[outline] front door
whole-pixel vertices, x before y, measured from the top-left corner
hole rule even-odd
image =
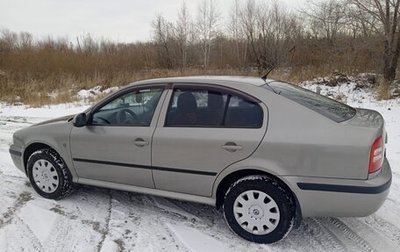
[[[79,178],[104,181],[150,188],[154,188],[151,167],[151,149],[152,135],[154,131],[160,108],[160,102],[163,92],[163,87],[151,87],[135,88],[123,92],[101,105],[92,112],[89,117],[89,125],[84,127],[74,127],[71,133],[70,141],[71,145],[71,152],[73,159],[75,168],[78,174]]]
[[[219,90],[214,88],[189,85],[176,85],[169,95],[170,99],[169,105],[161,112],[160,120],[153,138],[153,174],[156,188],[166,190],[204,196],[211,196],[213,184],[217,174],[230,165],[251,155],[255,150],[264,136],[266,130],[267,112],[264,105],[236,93],[231,93],[226,90]],[[165,119],[161,119],[164,115]]]

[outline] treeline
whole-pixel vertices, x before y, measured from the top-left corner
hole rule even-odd
[[[181,75],[202,74],[227,74],[260,75],[271,71],[270,76],[296,82],[331,73],[335,71],[352,74],[362,72],[372,72],[383,73],[384,79],[389,82],[395,78],[400,47],[398,20],[399,1],[346,0],[338,1],[333,0],[310,2],[300,10],[290,11],[278,1],[232,0],[228,17],[223,20],[217,1],[204,0],[192,14],[184,3],[178,11],[176,20],[168,20],[161,15],[156,15],[152,24],[153,39],[147,42],[129,43],[122,44],[104,40],[97,41],[88,35],[74,39],[50,38],[36,41],[29,32],[17,33],[4,29],[0,35],[0,100],[12,102],[17,101],[38,105],[49,103],[70,101],[77,90],[100,85],[107,87],[113,85],[122,85],[138,79]]]
[[[260,73],[278,69],[284,69],[301,78],[300,74],[310,68],[317,73],[335,70],[347,72],[374,71],[381,71],[383,60],[383,40],[381,36],[384,29],[372,12],[376,11],[369,5],[370,9],[359,6],[359,2],[373,3],[374,1],[341,0],[311,1],[301,9],[296,11],[290,11],[278,1],[233,0],[227,20],[222,20],[216,1],[202,1],[196,13],[190,14],[185,4],[178,10],[177,20],[166,20],[162,15],[158,15],[153,22],[154,41],[157,51],[156,64],[162,68],[183,69],[190,65],[207,69],[224,68],[231,67],[237,69],[255,69]]]

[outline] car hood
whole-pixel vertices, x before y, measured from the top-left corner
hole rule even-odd
[[[45,121],[32,125],[32,126],[36,126],[48,124],[59,122],[63,122],[68,121],[74,117],[75,115],[74,113],[73,115],[69,115],[53,119]]]

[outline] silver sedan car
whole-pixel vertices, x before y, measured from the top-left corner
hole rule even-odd
[[[391,170],[385,155],[385,144],[387,137],[382,116],[376,111],[354,108],[293,85],[278,81],[259,78],[221,76],[217,77],[189,77],[156,79],[136,82],[108,96],[83,113],[37,124],[14,133],[10,152],[15,165],[26,174],[37,193],[46,198],[61,199],[73,191],[74,185],[82,184],[143,193],[208,204],[221,208],[229,227],[240,236],[250,241],[261,243],[272,243],[284,238],[292,228],[298,226],[304,216],[366,216],[376,211],[386,199],[391,183]]]

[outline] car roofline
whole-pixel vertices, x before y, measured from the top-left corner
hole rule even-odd
[[[134,86],[144,84],[149,84],[172,83],[188,83],[211,84],[218,84],[226,86],[232,86],[229,84],[242,84],[250,86],[256,86],[260,87],[270,82],[276,80],[268,79],[265,81],[259,77],[249,76],[219,76],[208,75],[204,76],[197,76],[175,77],[157,78],[138,81],[129,84],[126,86]]]

